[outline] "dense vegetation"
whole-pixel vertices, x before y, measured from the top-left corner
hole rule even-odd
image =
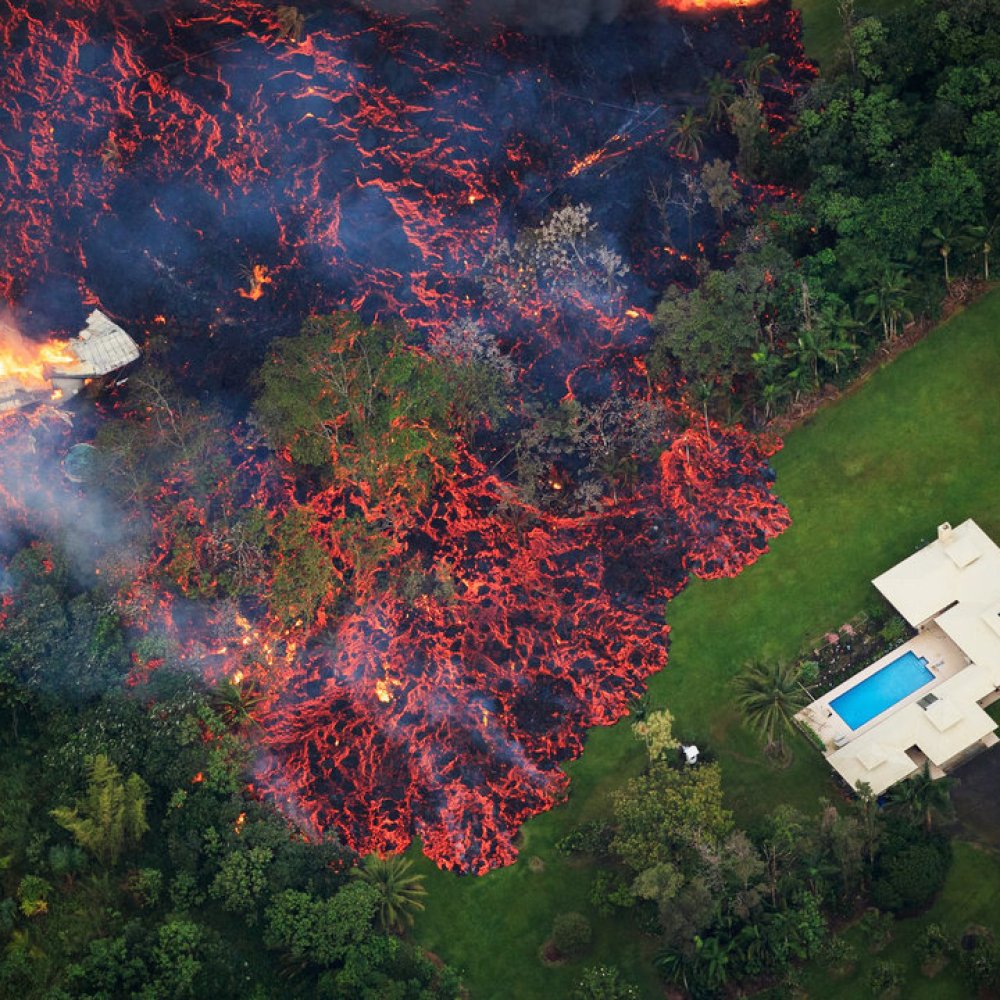
[[[978,0],[920,0],[883,21],[842,3],[843,35],[839,56],[801,99],[794,126],[775,140],[764,129],[767,56],[751,52],[743,66],[742,96],[729,95],[728,114],[716,114],[715,81],[707,81],[702,115],[687,121],[681,137],[690,145],[710,131],[731,133],[741,167],[756,176],[789,187],[795,197],[757,212],[753,224],[730,233],[731,260],[715,267],[704,265],[696,288],[672,287],[658,307],[653,327],[660,331],[649,358],[653,373],[681,370],[695,399],[725,417],[759,420],[783,411],[828,384],[844,386],[865,360],[900,337],[913,319],[938,315],[943,302],[960,302],[969,295],[969,280],[988,280],[1000,206],[996,112],[1000,91],[1000,47],[991,4]],[[746,209],[718,185],[710,164],[692,178],[721,220],[739,221]],[[748,100],[759,111],[754,129],[741,127]]]
[[[368,997],[455,997],[458,981],[392,932],[419,900],[407,885],[376,872],[350,880],[352,858],[335,840],[311,844],[247,794],[248,753],[238,691],[226,685],[210,691],[166,662],[147,685],[122,685],[129,660],[151,652],[125,638],[106,593],[79,588],[55,549],[35,542],[19,552],[8,568],[11,588],[0,634],[3,699],[10,723],[4,727],[0,791],[0,846],[4,891],[0,912],[6,946],[0,969],[0,990],[5,996],[178,998],[214,995]]]
[[[645,996],[666,981],[695,996],[717,996],[734,983],[795,989],[800,964],[845,975],[860,962],[852,933],[830,930],[862,921],[867,939],[889,941],[894,920],[932,905],[956,854],[941,829],[947,789],[922,775],[905,784],[881,808],[867,795],[817,804],[823,776],[804,744],[788,736],[796,677],[774,670],[828,622],[829,597],[839,582],[838,611],[850,607],[873,568],[859,570],[856,545],[833,566],[820,595],[796,603],[795,614],[766,635],[760,622],[705,641],[700,675],[692,646],[675,650],[691,672],[637,707],[626,729],[596,735],[589,757],[575,774],[574,801],[527,828],[523,864],[475,885],[425,877],[426,865],[373,859],[363,863],[333,838],[311,843],[261,802],[250,789],[255,690],[235,680],[208,686],[185,669],[175,648],[124,626],[115,594],[74,572],[56,538],[30,537],[4,562],[0,591],[0,699],[9,719],[0,736],[0,990],[5,996],[146,998],[229,996],[452,998],[461,994],[460,980],[409,936],[463,967],[475,996],[547,990],[553,980],[583,999]],[[970,295],[970,281],[988,278],[995,220],[1000,213],[1000,35],[987,0],[921,0],[883,22],[845,8],[841,52],[802,101],[797,120],[779,142],[765,132],[766,50],[747,53],[738,80],[707,80],[704,101],[679,119],[673,142],[697,165],[707,129],[718,131],[742,170],[798,190],[795,197],[749,214],[720,159],[699,165],[686,189],[692,214],[707,199],[729,251],[700,267],[697,285],[666,290],[654,322],[649,372],[665,384],[680,375],[693,404],[719,419],[762,423],[829,384],[844,385],[915,318],[933,316]],[[377,497],[390,521],[393,503],[423,497],[455,459],[450,431],[473,440],[484,419],[503,426],[514,478],[529,501],[586,510],[639,476],[636,456],[648,459],[664,418],[616,399],[602,406],[562,405],[509,418],[510,369],[494,341],[480,329],[422,350],[396,325],[365,325],[353,315],[310,319],[300,336],[277,343],[256,384],[253,432],[240,446],[266,455],[251,476],[233,457],[224,415],[185,397],[154,358],[129,386],[125,419],[103,425],[96,470],[120,509],[142,506],[134,544],[152,558],[157,584],[196,599],[260,602],[270,619],[287,629],[334,617],[382,543],[359,505],[322,521],[292,498],[274,513],[261,504],[228,502],[267,489],[290,469],[297,488],[341,489],[357,498]],[[822,422],[809,446],[796,439],[785,462],[800,461],[811,492],[793,477],[780,481],[789,498],[834,504],[835,494],[802,455],[835,456],[850,489],[841,489],[843,506],[884,500],[877,452],[858,443],[865,431],[890,450],[899,399],[880,383],[891,414],[841,433]],[[972,990],[995,988],[1000,962],[988,929],[974,931],[953,966]],[[430,588],[448,589],[447,576],[400,556],[391,584],[418,600]],[[957,929],[927,927],[918,945],[925,965],[953,959]],[[559,500],[540,501],[536,487],[557,456],[578,471]],[[484,943],[500,919],[532,939],[518,953],[487,955],[500,939]],[[877,996],[891,991],[905,976],[898,959],[877,961],[866,985]],[[905,508],[906,528],[920,532],[939,515],[931,494]],[[708,748],[708,760],[689,768],[680,762],[672,727]],[[976,443],[990,442],[989,416],[970,414],[961,427]],[[903,380],[923,400],[928,423],[937,422],[919,367]],[[475,925],[459,895],[490,900],[490,917]],[[740,702],[771,753],[740,729],[732,706]],[[899,517],[875,516],[864,531],[899,529]],[[730,687],[735,657],[760,661]],[[497,265],[517,269],[517,243]],[[987,342],[971,336],[964,348],[972,358]],[[1000,528],[1000,511],[983,510],[988,528]],[[773,606],[783,583],[756,599]],[[880,537],[878,555],[887,556],[897,541]],[[685,599],[709,602],[702,588]]]

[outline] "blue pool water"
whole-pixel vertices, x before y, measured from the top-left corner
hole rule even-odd
[[[858,728],[934,678],[924,659],[909,651],[845,692],[830,703],[832,708],[853,730]]]

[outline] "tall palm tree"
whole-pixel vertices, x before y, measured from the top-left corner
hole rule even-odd
[[[680,116],[672,131],[671,139],[678,154],[688,157],[696,162],[699,160],[704,144],[702,133],[703,119],[695,112],[694,108],[690,107]]]
[[[690,386],[689,393],[692,400],[701,408],[704,420],[706,436],[710,442],[712,439],[709,418],[708,408],[714,394],[714,386],[709,382],[705,380],[698,380]]]
[[[924,240],[924,247],[937,250],[942,260],[946,285],[951,285],[949,261],[956,244],[956,235],[949,226],[933,228],[929,237]]]
[[[800,668],[795,664],[782,661],[765,662],[750,662],[735,679],[736,701],[748,726],[766,737],[766,751],[777,756],[784,756],[784,736],[795,728],[794,716],[807,703],[809,696],[799,681]]]
[[[968,226],[968,235],[971,245],[976,247],[982,253],[983,261],[983,279],[988,282],[990,278],[990,255],[992,251],[992,246],[1000,219],[998,215],[992,222],[987,225]]]
[[[743,75],[749,85],[757,90],[764,75],[778,75],[778,57],[764,45],[748,49],[743,65]]]
[[[425,908],[421,898],[428,894],[423,885],[424,875],[409,873],[413,862],[400,856],[391,856],[383,859],[374,854],[367,857],[362,866],[352,870],[351,875],[368,883],[377,889],[380,897],[379,919],[382,930],[401,932],[413,924],[414,912]]]
[[[923,769],[912,777],[894,786],[887,795],[889,808],[910,817],[915,821],[922,821],[927,832],[931,832],[934,815],[945,817],[951,816],[952,806],[950,798],[950,780],[946,778],[934,779],[930,776],[929,763],[925,761]]]
[[[712,128],[717,128],[727,120],[728,105],[735,94],[732,82],[720,74],[716,73],[707,81],[706,96],[704,111],[705,122]]]
[[[906,323],[913,315],[907,304],[907,299],[911,290],[912,282],[902,269],[891,265],[884,268],[882,272],[864,292],[862,303],[870,308],[868,319],[869,322],[877,316],[880,321],[885,339],[892,341],[897,336],[900,319]]]
[[[793,361],[799,370],[809,372],[809,389],[817,389],[820,383],[819,372],[819,363],[823,359],[824,347],[821,337],[816,330],[806,328],[801,330],[795,341],[790,343],[786,352],[786,357]]]
[[[761,398],[764,404],[764,411],[765,419],[769,419],[775,415],[789,395],[789,386],[784,380],[779,379],[775,381],[768,381],[763,384],[761,390]]]
[[[858,347],[856,336],[864,325],[855,318],[848,306],[842,305],[838,310],[821,312],[818,323],[824,334],[823,361],[834,368],[835,373],[839,373],[839,365],[847,356],[856,354]]]

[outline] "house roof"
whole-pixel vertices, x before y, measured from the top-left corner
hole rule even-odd
[[[983,668],[988,674],[994,687],[1000,688],[1000,601],[962,601],[938,617],[935,621],[945,634],[959,647],[969,660]],[[1000,579],[996,584],[1000,590]]]
[[[996,729],[998,724],[972,699],[948,695],[948,682],[944,682],[934,690],[936,698],[925,707],[918,703],[912,703],[901,709],[876,727],[828,756],[829,762],[853,789],[859,781],[868,783],[875,794],[880,794],[892,785],[916,772],[920,766],[906,751],[915,746],[935,765],[942,766]],[[952,680],[958,681],[964,672]]]
[[[88,317],[86,325],[75,338],[68,343],[69,350],[80,360],[75,364],[53,366],[52,378],[88,378],[104,375],[123,367],[139,357],[139,348],[126,332],[98,310],[93,310]]]
[[[956,602],[980,605],[984,608],[1000,601],[1000,548],[970,519],[955,527],[942,525],[937,539],[876,578],[872,582],[897,609],[912,626],[918,626]],[[1000,644],[1000,630],[995,634]]]

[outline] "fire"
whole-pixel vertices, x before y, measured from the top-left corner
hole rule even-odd
[[[374,687],[376,696],[380,702],[387,704],[393,700],[393,696],[391,688],[391,682],[387,679],[382,678],[376,681]]]
[[[250,269],[248,275],[249,289],[238,288],[238,294],[243,298],[256,301],[263,297],[265,285],[270,284],[273,280],[269,273],[268,267],[261,264],[254,264]]]
[[[233,827],[235,835],[240,835],[245,824],[246,820],[246,812],[241,812],[238,816]]]
[[[48,379],[51,368],[55,366],[77,364],[78,358],[69,350],[67,341],[56,340],[41,344],[34,344],[13,333],[3,337],[4,331],[0,329],[0,380],[9,379],[14,380],[27,389],[45,388],[48,384]]]
[[[684,13],[714,11],[757,6],[767,1],[765,0],[656,0],[658,6],[665,9],[670,9]]]

